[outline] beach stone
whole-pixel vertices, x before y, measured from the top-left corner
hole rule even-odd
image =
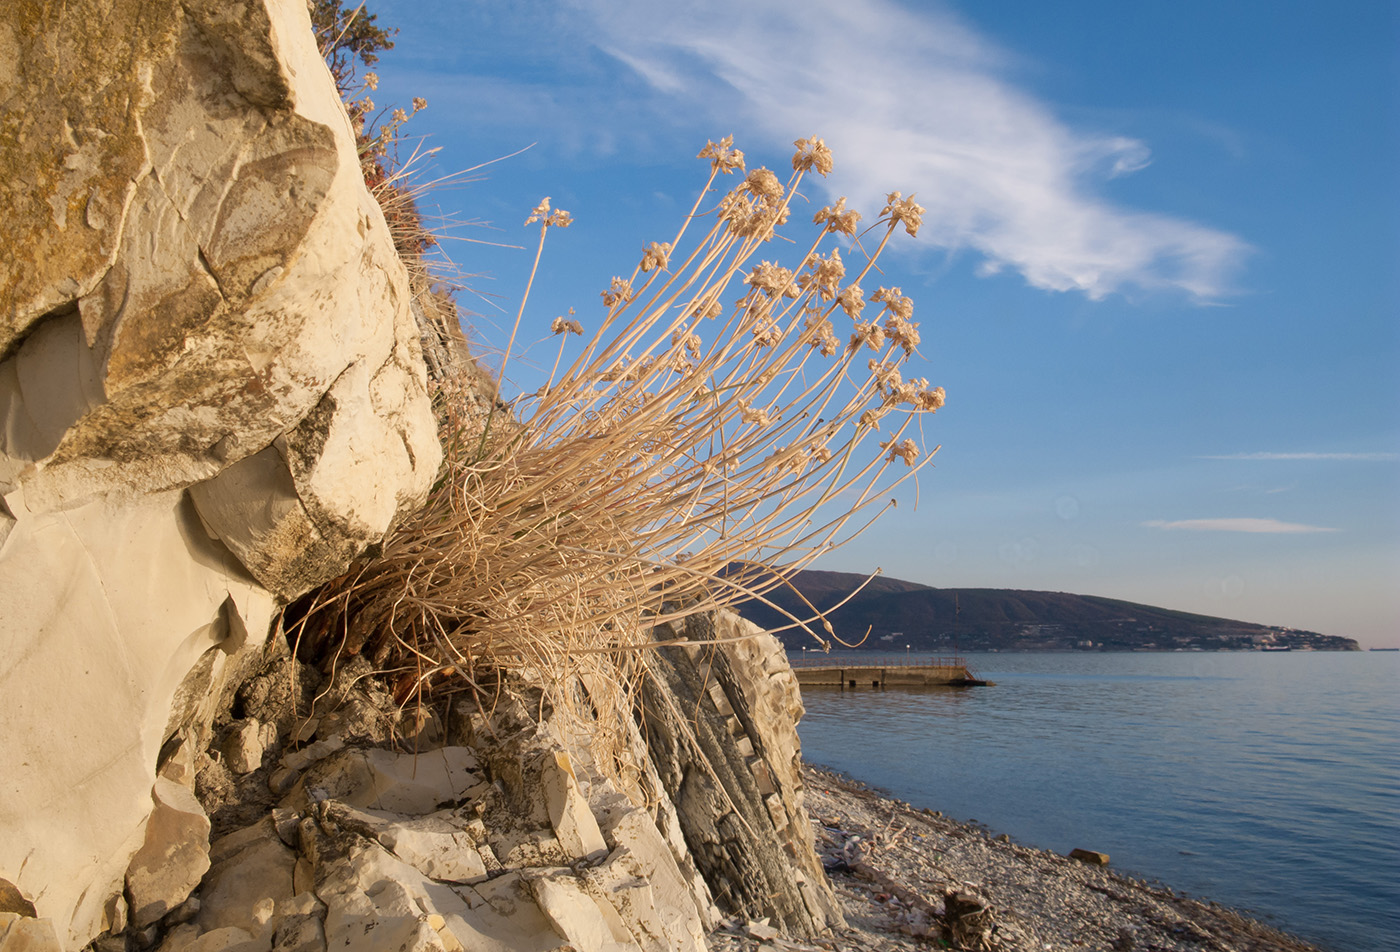
[[[1092,865],[1105,866],[1109,864],[1110,858],[1108,854],[1090,850],[1075,848],[1068,853],[1069,858]]]

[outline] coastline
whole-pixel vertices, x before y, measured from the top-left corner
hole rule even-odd
[[[1085,949],[1148,952],[1323,952],[1319,947],[1228,908],[1044,850],[1023,846],[971,824],[957,822],[882,794],[853,779],[826,768],[805,763],[806,803],[821,854],[846,916],[848,928],[816,943],[792,942],[775,935],[762,923],[727,922],[710,936],[710,948],[727,952],[761,949],[889,951],[956,947],[944,944],[945,895],[959,893],[967,911],[960,946],[1009,952]]]

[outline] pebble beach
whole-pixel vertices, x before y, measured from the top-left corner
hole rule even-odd
[[[848,928],[816,941],[797,942],[782,937],[765,922],[728,921],[709,936],[710,948],[723,952],[765,949],[882,951],[957,948],[1020,952],[1085,949],[1118,952],[1323,952],[1320,948],[1235,911],[1115,872],[1112,868],[1021,845],[973,825],[958,822],[883,795],[854,780],[814,765],[805,766],[806,802],[819,850],[842,905]]]

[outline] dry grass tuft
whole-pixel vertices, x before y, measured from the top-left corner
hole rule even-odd
[[[758,257],[785,223],[804,175],[829,171],[831,156],[819,139],[801,140],[786,183],[766,168],[749,170],[728,137],[699,153],[710,160],[710,178],[672,240],[649,243],[629,277],[615,277],[601,294],[607,315],[579,344],[568,344],[583,329],[576,320],[557,319],[560,349],[546,384],[502,409],[474,412],[461,401],[446,400],[446,463],[426,506],[399,526],[382,548],[300,606],[303,654],[362,653],[397,672],[399,700],[408,701],[436,683],[480,684],[480,670],[500,666],[535,673],[557,707],[577,705],[581,682],[594,709],[624,704],[652,625],[693,612],[760,597],[811,560],[856,534],[890,504],[884,495],[929,462],[910,430],[916,418],[943,405],[943,390],[901,374],[919,339],[910,301],[896,288],[865,289],[876,260],[898,227],[914,235],[923,209],[894,192],[875,224],[859,232],[859,216],[840,202],[816,212],[815,233],[790,268]],[[570,221],[546,199],[526,222],[539,228],[536,271],[547,234]],[[742,178],[716,201],[716,180],[731,172]],[[507,362],[526,307],[523,301],[506,352]]]

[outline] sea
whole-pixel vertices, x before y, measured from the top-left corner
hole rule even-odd
[[[988,687],[872,690],[804,687],[805,716],[799,726],[804,759],[836,769],[909,802],[1061,854],[1080,848],[1109,853],[1113,869],[1241,910],[1334,952],[1392,952],[1400,947],[1400,652],[1294,652],[986,653],[965,656],[976,676],[996,682]]]

